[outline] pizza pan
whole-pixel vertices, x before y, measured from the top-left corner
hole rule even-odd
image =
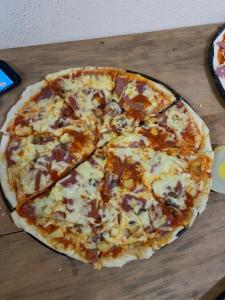
[[[178,93],[172,88],[166,84],[159,80],[155,78],[148,75],[130,70],[127,70],[128,73],[138,74],[150,80],[160,84],[164,86],[175,95],[176,99],[176,101],[181,101],[179,100],[185,101],[194,111],[194,109],[187,100],[186,100]],[[10,212],[14,211],[9,202],[5,196],[3,191],[1,187],[0,189],[6,204]],[[39,240],[32,235],[28,233],[30,236],[48,248],[54,251],[63,255],[65,255],[49,247]],[[176,236],[179,237],[189,228],[183,228],[178,232]],[[171,104],[171,105],[172,106],[174,103]],[[167,245],[163,246],[166,247]]]
[[[216,75],[215,70],[213,66],[213,63],[214,55],[216,55],[214,52],[214,43],[217,38],[225,29],[225,24],[221,25],[216,33],[213,37],[212,41],[211,41],[208,53],[208,63],[212,77],[213,77],[215,84],[217,87],[220,93],[223,97],[225,100],[225,89],[222,85],[220,80],[218,76]]]

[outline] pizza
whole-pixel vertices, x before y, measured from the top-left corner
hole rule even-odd
[[[192,225],[197,215],[203,212],[206,206],[211,185],[211,172],[213,157],[208,128],[204,122],[185,101],[177,97],[165,85],[121,69],[105,67],[86,67],[71,69],[48,75],[42,82],[27,88],[17,103],[12,107],[2,128],[0,177],[3,190],[12,207],[12,217],[16,225],[57,251],[84,262],[93,264],[94,268],[122,266],[129,261],[150,257],[153,253],[176,239],[179,233]]]
[[[214,38],[211,47],[212,58],[209,59],[213,61],[209,63],[212,64],[213,73],[216,75],[216,81],[218,81],[219,85],[219,87],[225,90],[225,30],[224,25],[218,32]]]

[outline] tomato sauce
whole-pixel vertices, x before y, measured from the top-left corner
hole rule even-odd
[[[131,99],[130,99],[126,97],[123,97],[120,102],[121,102],[121,105],[127,107],[127,109],[124,109],[127,111],[127,115],[135,120],[141,120],[143,117],[145,113],[145,111],[149,105],[150,104],[148,99],[146,96],[142,95],[138,95]]]

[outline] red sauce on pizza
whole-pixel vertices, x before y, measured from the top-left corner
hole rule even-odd
[[[59,243],[63,244],[64,248],[68,248],[69,245],[74,243],[68,238],[64,237],[57,237],[53,239]]]
[[[153,135],[153,131],[150,129],[141,128],[139,132],[141,134],[147,138],[155,150],[161,149],[164,147],[171,147],[176,144],[174,143],[177,141],[170,141],[172,142],[166,141],[166,139],[168,136],[166,133],[159,129],[159,127],[158,126],[157,131],[156,135],[155,132]]]
[[[99,259],[99,255],[98,250],[94,249],[86,249],[86,256],[89,262],[93,262],[92,263],[97,261]]]
[[[140,120],[142,119],[146,109],[150,104],[147,97],[143,95],[138,95],[131,99],[124,97],[121,101],[122,105],[127,107],[127,115],[136,120]]]
[[[38,225],[39,228],[42,228],[40,229],[44,231],[49,234],[50,234],[59,228],[57,227],[59,226],[52,225],[54,224],[50,224],[46,226]]]
[[[119,246],[114,246],[106,252],[102,253],[101,254],[102,257],[111,257],[109,256],[116,258],[123,250],[123,248]]]
[[[125,180],[129,180],[130,188],[130,189],[134,188],[141,179],[141,173],[140,164],[137,162],[128,162],[128,160],[122,161],[119,157],[115,156],[112,155],[109,160],[108,172],[105,173],[103,178],[102,180],[101,191],[101,195],[104,203],[107,203],[110,199],[112,195],[112,191],[115,186],[123,186]]]
[[[123,180],[128,179],[133,179],[137,182],[140,177],[141,173],[140,168],[140,164],[137,162],[129,162],[128,159],[127,159],[123,161],[118,157],[113,155],[110,161],[110,168],[112,172],[118,176],[118,180],[119,180],[121,184]]]
[[[19,125],[24,126],[29,126],[29,120],[24,118],[23,116],[18,116],[15,118],[14,125],[17,126]]]

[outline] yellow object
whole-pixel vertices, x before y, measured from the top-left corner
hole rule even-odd
[[[225,162],[221,164],[220,164],[218,168],[218,172],[219,176],[223,178],[225,181]]]

